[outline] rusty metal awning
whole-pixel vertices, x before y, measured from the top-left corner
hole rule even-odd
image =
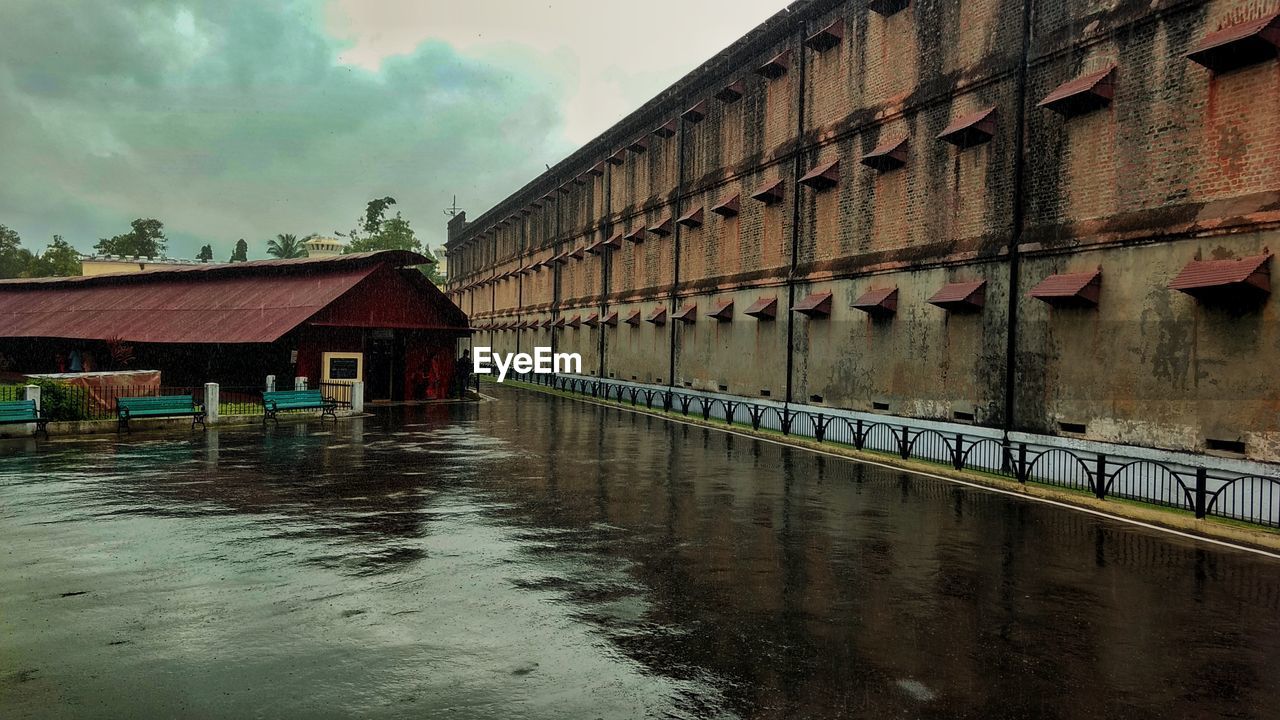
[[[878,14],[885,16],[889,16],[897,13],[906,8],[910,4],[910,0],[868,0],[867,5],[868,9]]]
[[[829,291],[810,294],[805,297],[792,308],[793,312],[800,313],[812,318],[829,316],[832,309],[832,293]]]
[[[834,22],[806,38],[804,44],[808,47],[818,52],[823,52],[839,45],[844,36],[845,26],[843,18],[837,18]]]
[[[1248,295],[1266,295],[1270,293],[1269,252],[1261,255],[1232,260],[1228,259],[1214,260],[1194,260],[1188,263],[1168,286],[1172,289],[1206,299],[1238,293]]]
[[[737,192],[723,198],[712,207],[710,211],[725,218],[737,216],[740,212],[740,196]]]
[[[1059,86],[1037,104],[1038,107],[1046,108],[1067,117],[1072,117],[1090,112],[1109,105],[1113,98],[1115,86],[1114,81],[1116,66],[1111,65],[1101,70],[1090,73],[1069,81]]]
[[[838,184],[840,175],[839,166],[839,159],[816,166],[800,179],[799,183],[819,191],[833,188]]]
[[[623,232],[617,232],[604,241],[601,249],[607,248],[614,249],[618,249],[622,248]]]
[[[788,72],[791,60],[791,53],[790,49],[786,49],[771,58],[755,70],[756,74],[768,79],[773,80],[780,78]]]
[[[569,254],[571,258],[576,260],[580,260],[584,259],[585,255],[586,248],[583,246],[578,246],[573,249]]]
[[[762,296],[757,299],[744,313],[750,316],[755,317],[759,320],[771,320],[776,317],[777,309],[777,297],[772,297]]]
[[[638,309],[632,312],[626,317],[625,321],[628,325],[637,326],[642,322],[642,312]]]
[[[600,254],[602,251],[606,241],[604,240],[600,240],[590,244],[585,249],[586,253],[596,254]]]
[[[721,322],[728,322],[732,321],[734,303],[733,299],[718,301],[714,306],[707,316],[713,318]]]
[[[1054,306],[1067,307],[1073,306],[1092,307],[1098,304],[1100,294],[1101,274],[1100,268],[1089,272],[1057,274],[1048,276],[1029,291],[1028,295]]]
[[[686,324],[692,324],[696,322],[696,317],[697,307],[696,303],[689,303],[683,307],[673,315],[673,319]]]
[[[884,172],[902,167],[906,164],[908,157],[908,136],[892,137],[882,142],[860,159],[861,163],[879,171]]]
[[[890,316],[896,313],[898,294],[897,286],[884,288],[872,289],[859,296],[852,304],[853,308],[867,313],[873,316]]]
[[[580,314],[575,314],[569,319],[567,323],[570,327],[577,328],[581,325],[582,319]]]
[[[602,324],[608,326],[613,327],[617,327],[619,313],[616,311],[610,311],[602,321]]]
[[[1273,13],[1259,19],[1229,26],[1208,34],[1187,57],[1191,60],[1216,72],[1224,72],[1254,64],[1276,57],[1280,39],[1280,13]]]
[[[643,226],[634,229],[623,236],[623,239],[636,244],[642,243],[644,240],[645,230]]]
[[[687,122],[694,124],[700,122],[706,117],[707,111],[707,103],[703,99],[682,113],[681,117]]]
[[[676,134],[678,125],[676,119],[672,118],[656,128],[652,132],[653,135],[662,138],[668,138],[672,137]]]
[[[725,86],[715,93],[714,97],[724,103],[732,103],[737,101],[742,98],[745,92],[745,83],[741,80],[736,80]]]
[[[947,284],[942,287],[927,301],[931,304],[952,311],[971,311],[981,309],[985,303],[985,294],[986,280],[972,281]]]
[[[608,157],[605,162],[617,166],[623,165],[625,161],[625,150],[620,149]]]
[[[583,324],[590,327],[596,327],[599,323],[599,314],[595,312],[591,313],[583,320]]]
[[[662,237],[668,236],[672,234],[672,228],[673,222],[670,213],[663,216],[654,224],[647,229],[649,233]]]
[[[942,140],[963,149],[972,147],[989,141],[994,137],[996,124],[996,107],[992,106],[960,117],[951,122],[937,137]]]
[[[692,228],[698,228],[703,224],[704,212],[703,206],[699,205],[691,209],[677,219],[677,223],[685,227]]]
[[[659,326],[664,325],[666,321],[667,311],[666,307],[660,306],[651,311],[645,319],[645,321]]]
[[[751,193],[750,198],[766,204],[773,204],[781,201],[784,196],[784,181],[781,179],[777,179],[766,182]]]

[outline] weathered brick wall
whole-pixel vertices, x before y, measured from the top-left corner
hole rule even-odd
[[[482,316],[529,310],[549,318],[618,310],[618,327],[513,332],[522,348],[547,341],[582,354],[589,374],[603,364],[605,376],[798,401],[1071,435],[1162,447],[1203,450],[1209,440],[1244,441],[1251,457],[1280,460],[1280,388],[1269,380],[1280,349],[1276,298],[1228,310],[1168,289],[1169,280],[1192,258],[1237,258],[1271,252],[1280,244],[1280,63],[1273,59],[1229,72],[1212,72],[1185,57],[1209,32],[1280,12],[1280,0],[1091,0],[1037,3],[1030,14],[1021,0],[912,0],[906,9],[885,17],[858,0],[797,2],[494,209],[450,234],[450,261],[459,285],[640,228],[644,240],[575,261],[460,294],[464,309]],[[1097,308],[1052,308],[1026,293],[1050,274],[1102,268],[1102,290]],[[1061,84],[1114,66],[1114,93],[1106,107],[1069,117],[1036,104]],[[986,279],[984,306],[971,312],[951,312],[928,303],[947,282]],[[991,139],[964,149],[938,139],[949,123],[992,107]],[[850,305],[868,289],[897,288],[897,314],[875,320]],[[788,302],[820,291],[834,294],[830,316],[809,318],[789,311]],[[901,138],[901,168],[869,168],[863,156]],[[778,320],[761,322],[741,314],[760,295],[778,295]],[[838,160],[834,187],[817,189],[797,183],[802,174]],[[701,221],[660,236],[647,229],[701,207]],[[622,323],[637,308],[645,318],[659,305],[669,311],[666,325]],[[737,311],[731,323],[705,317],[713,303],[732,297]],[[749,195],[779,179],[782,197],[767,205]],[[805,40],[833,24],[839,39],[815,49]],[[699,307],[695,324],[680,324],[670,315],[691,302]],[[716,214],[711,208],[736,193],[738,213]]]

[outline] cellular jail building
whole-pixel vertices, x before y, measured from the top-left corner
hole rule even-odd
[[[471,318],[475,343],[508,353],[544,345],[582,354],[584,374],[665,387],[1153,448],[1280,462],[1279,303],[1270,291],[1271,254],[1280,246],[1280,0],[1093,0],[1082,2],[896,0],[802,1],[788,7],[474,221],[460,214],[448,225],[449,294]]]

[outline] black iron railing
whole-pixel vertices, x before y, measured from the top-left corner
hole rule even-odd
[[[325,398],[331,398],[337,401],[339,409],[350,409],[352,397],[352,385],[348,383],[334,383],[320,383],[319,388]]]
[[[1157,460],[1126,454],[1124,446],[1115,446],[1111,453],[1055,445],[1052,436],[1036,436],[1034,441],[1015,441],[995,431],[940,429],[938,422],[912,426],[910,419],[885,416],[883,420],[870,420],[841,413],[686,392],[672,388],[653,387],[564,375],[520,374],[517,380],[607,401],[763,430],[849,447],[853,449],[942,464],[957,470],[975,471],[1026,483],[1037,483],[1090,494],[1099,499],[1122,499],[1192,512],[1197,518],[1214,517],[1280,528],[1280,478],[1271,473],[1232,472],[1212,467],[1200,456],[1180,452],[1175,460]]]

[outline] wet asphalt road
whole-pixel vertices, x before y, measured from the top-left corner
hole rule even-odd
[[[1280,563],[1016,499],[610,409],[513,390],[497,390],[498,401],[478,406],[390,407],[360,421],[185,433],[138,432],[132,438],[0,442],[0,718],[253,717],[661,718],[780,717],[945,718],[1275,718],[1280,711]]]

